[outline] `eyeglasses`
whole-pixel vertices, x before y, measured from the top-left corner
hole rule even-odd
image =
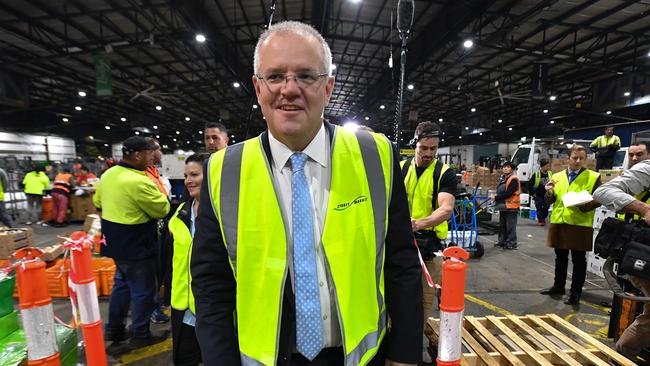
[[[276,91],[288,83],[289,78],[293,78],[300,88],[307,88],[314,87],[322,78],[328,76],[328,73],[320,73],[312,71],[304,71],[292,75],[290,74],[271,72],[256,76],[259,80],[263,80],[272,91]]]

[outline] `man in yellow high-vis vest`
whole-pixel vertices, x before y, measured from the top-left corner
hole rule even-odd
[[[11,217],[7,211],[5,205],[5,197],[7,197],[4,193],[9,191],[9,180],[7,175],[5,171],[0,167],[0,223],[7,227],[13,227],[13,223]]]
[[[190,268],[196,313],[196,332],[205,365],[384,365],[387,359],[394,365],[414,365],[421,360],[423,327],[421,272],[414,243],[404,183],[393,173],[399,171],[399,156],[388,139],[380,134],[345,129],[323,121],[323,114],[334,87],[329,46],[316,30],[303,23],[288,21],[274,24],[261,35],[255,50],[253,85],[269,130],[256,137],[213,153],[205,170]],[[391,329],[386,327],[390,315]]]
[[[448,231],[448,221],[451,217],[454,206],[457,181],[455,174],[447,165],[436,159],[440,133],[438,126],[431,122],[426,121],[418,124],[416,128],[414,138],[411,143],[415,145],[415,157],[404,160],[400,163],[401,171],[408,197],[412,226],[419,248],[428,270],[434,282],[440,285],[442,274],[442,257],[436,256],[435,252],[442,250]],[[436,288],[429,287],[426,277],[422,276],[423,294],[424,322],[431,315],[436,294]],[[423,362],[431,362],[428,352],[423,352]]]
[[[596,153],[596,171],[603,169],[612,169],[616,153],[620,149],[621,145],[620,138],[614,134],[614,128],[610,126],[605,129],[605,134],[594,139],[590,145],[591,150]]]

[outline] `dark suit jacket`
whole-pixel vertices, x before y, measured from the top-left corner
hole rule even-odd
[[[236,285],[210,197],[207,183],[202,188],[191,262],[192,284],[196,307],[196,332],[201,347],[204,364],[209,366],[224,365],[240,365],[237,334],[233,317],[236,301]],[[393,184],[386,241],[385,266],[385,288],[386,304],[392,327],[387,333],[382,346],[382,351],[385,357],[397,362],[415,363],[421,361],[423,318],[421,272],[416,249],[414,245],[407,199],[403,182],[399,177],[399,154],[394,150]],[[292,365],[291,358],[295,343],[295,304],[290,275],[287,277],[281,319],[278,365]],[[268,139],[268,131],[261,135],[266,155],[272,160]],[[325,122],[331,140],[334,133],[334,126]],[[207,163],[204,172],[204,183],[208,182]],[[256,223],[245,223],[252,226]]]

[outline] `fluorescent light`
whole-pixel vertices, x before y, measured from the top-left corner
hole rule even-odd
[[[231,134],[231,138],[234,138],[236,136],[232,135]]]
[[[63,117],[62,120],[64,122],[69,122],[69,119],[65,117]]]
[[[203,131],[201,130],[198,131],[199,134],[203,134]]]
[[[176,142],[178,140],[175,138],[173,138],[173,141]]]
[[[140,135],[140,132],[139,131],[135,131],[135,135]]]
[[[202,43],[206,41],[206,39],[205,35],[204,35],[200,33],[198,34],[196,34],[195,39],[197,42]]]
[[[180,131],[175,131],[175,132],[178,136],[180,133]]]
[[[111,128],[111,126],[107,125],[105,127],[106,130],[110,130]]]
[[[498,123],[502,123],[504,121],[502,119],[498,119]]]
[[[364,120],[368,121],[370,118],[371,117],[366,116],[365,115]]]
[[[239,82],[233,82],[233,87],[238,88],[241,86]]]
[[[156,104],[155,109],[159,111],[162,110],[162,106],[158,105],[157,106]]]
[[[439,122],[443,122],[445,120],[443,118],[439,118],[438,120]]]
[[[348,121],[342,126],[345,128],[353,131],[358,129],[359,127],[359,126],[356,122],[352,121]]]
[[[555,122],[556,121],[552,120],[551,119],[550,124],[554,124]]]
[[[625,97],[627,97],[631,95],[632,94],[628,91],[627,90],[624,94]]]
[[[81,97],[86,97],[86,95],[87,95],[85,91],[78,91],[78,95]]]
[[[74,109],[78,111],[82,111],[82,107],[78,106],[75,106]]]
[[[469,126],[468,128],[466,125],[465,130],[469,130]]]
[[[158,129],[158,126],[157,125],[153,125],[153,129]]]
[[[544,109],[543,112],[545,114],[549,113],[548,112],[548,109]]]
[[[472,48],[474,44],[472,40],[470,39],[468,39],[463,42],[463,47],[467,49]]]
[[[106,142],[104,145],[104,147],[108,147],[109,146]]]
[[[258,109],[258,105],[254,104],[253,107],[253,109]]]
[[[125,117],[121,117],[120,119],[122,122],[126,122],[127,119]]]
[[[511,131],[512,131],[512,127],[509,127],[508,130]]]
[[[186,116],[185,119],[185,121],[190,121],[191,120],[190,117]]]
[[[472,113],[476,112],[476,108],[472,107],[471,110]]]
[[[382,110],[385,109],[385,105],[381,104],[383,105],[381,105],[378,107]]]
[[[552,94],[549,98],[549,100],[554,101],[557,99],[557,96],[553,95]]]
[[[610,110],[606,111],[607,116],[608,115],[611,115],[613,113],[611,112],[613,111]]]
[[[412,84],[408,84],[407,87],[408,90],[412,90],[414,89],[414,85]]]

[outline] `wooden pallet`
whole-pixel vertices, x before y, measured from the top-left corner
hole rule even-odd
[[[522,366],[540,365],[545,366],[564,365],[581,366],[586,365],[609,366],[608,360],[612,359],[624,366],[633,366],[637,365],[555,314],[541,316],[535,315],[518,316],[510,315],[506,317],[486,316],[484,319],[465,315],[462,335],[463,353],[461,366],[501,366],[505,365]],[[426,333],[433,347],[438,345],[439,319],[428,318]]]

